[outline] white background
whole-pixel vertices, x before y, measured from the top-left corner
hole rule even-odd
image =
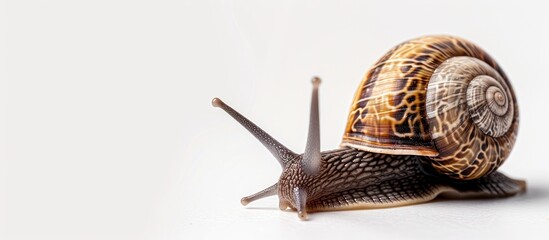
[[[68,1],[10,1],[1,3],[0,104],[0,239],[220,239],[351,238],[375,239],[402,238],[415,239],[546,238],[549,233],[548,107],[549,3],[543,1],[368,1]],[[420,205],[388,209],[334,212],[312,214],[310,221],[300,222],[294,212],[280,212],[276,196],[242,207],[239,199],[274,183],[280,173],[279,165],[256,140],[222,111],[211,107],[211,98],[218,96],[258,124],[291,149],[301,153],[305,146],[312,75],[319,75],[323,80],[320,91],[322,150],[334,149],[339,145],[353,94],[367,68],[393,46],[405,40],[428,34],[449,34],[464,37],[480,45],[496,59],[510,77],[519,100],[521,123],[519,136],[512,155],[500,169],[511,176],[528,180],[528,192],[521,196],[497,200],[438,201]]]

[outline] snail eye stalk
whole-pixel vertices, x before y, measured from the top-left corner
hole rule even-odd
[[[317,174],[320,170],[321,161],[320,142],[319,115],[319,105],[318,88],[321,82],[320,78],[314,77],[312,80],[313,88],[310,111],[310,118],[308,134],[305,152],[303,155],[302,166],[306,174],[311,175],[311,176]]]
[[[271,153],[278,161],[283,168],[293,159],[298,156],[298,155],[283,145],[255,124],[226,104],[222,100],[218,98],[214,98],[212,101],[212,105],[222,109],[232,117],[244,127],[262,143]]]

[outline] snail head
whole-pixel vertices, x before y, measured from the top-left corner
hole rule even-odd
[[[306,175],[313,176],[319,173],[321,169],[320,135],[319,124],[319,111],[318,90],[321,80],[317,77],[312,77],[313,88],[310,113],[310,118],[307,141],[305,150],[303,154],[297,154],[286,147],[255,124],[232,108],[217,97],[212,100],[212,105],[222,109],[249,131],[253,135],[267,148],[280,164],[284,172],[291,163],[298,161],[301,168]],[[246,205],[251,202],[264,197],[278,194],[278,183],[277,183],[255,194],[245,197],[241,200],[242,204]],[[299,205],[297,200],[304,197],[297,196],[294,205]],[[296,190],[296,195],[303,195],[302,191]],[[285,208],[288,206],[283,206],[281,202],[281,208]],[[305,218],[305,215],[299,217]]]

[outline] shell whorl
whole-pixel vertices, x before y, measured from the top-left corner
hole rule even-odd
[[[341,145],[384,154],[429,156],[434,160],[430,162],[436,170],[453,178],[464,179],[474,179],[493,171],[507,158],[515,140],[518,126],[518,110],[513,90],[504,72],[494,60],[483,50],[467,40],[450,36],[426,36],[407,41],[396,46],[381,58],[365,75],[355,95]],[[457,68],[454,78],[437,75]],[[436,85],[432,82],[435,78],[444,82]],[[442,86],[452,88],[444,91]],[[457,109],[464,111],[456,113]]]
[[[477,179],[495,170],[508,156],[515,141],[518,124],[518,113],[512,90],[505,79],[493,68],[484,62],[473,57],[454,57],[445,61],[435,70],[428,84],[426,106],[428,123],[433,144],[440,154],[431,158],[431,165],[439,172],[458,179]]]
[[[499,137],[505,134],[509,129],[513,120],[514,110],[514,106],[512,103],[512,97],[507,86],[498,73],[492,70],[492,72],[495,77],[484,75],[479,75],[472,79],[467,89],[467,103],[471,119],[484,134],[494,137]],[[475,59],[480,66],[488,68],[490,67]]]

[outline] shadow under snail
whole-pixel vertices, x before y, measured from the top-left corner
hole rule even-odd
[[[243,205],[264,197],[278,195],[280,210],[290,208],[297,211],[299,218],[306,220],[308,212],[353,209],[392,207],[427,202],[440,195],[455,198],[486,197],[507,197],[525,191],[526,181],[512,179],[495,170],[507,159],[515,141],[519,119],[518,108],[514,91],[504,72],[488,54],[471,42],[453,36],[426,36],[407,41],[394,47],[367,71],[354,97],[340,149],[320,152],[318,96],[319,78],[312,78],[313,88],[308,135],[305,152],[299,155],[287,148],[246,118],[217,98],[212,99],[213,106],[221,108],[253,134],[274,156],[282,166],[283,171],[277,183],[255,194],[242,198]]]

